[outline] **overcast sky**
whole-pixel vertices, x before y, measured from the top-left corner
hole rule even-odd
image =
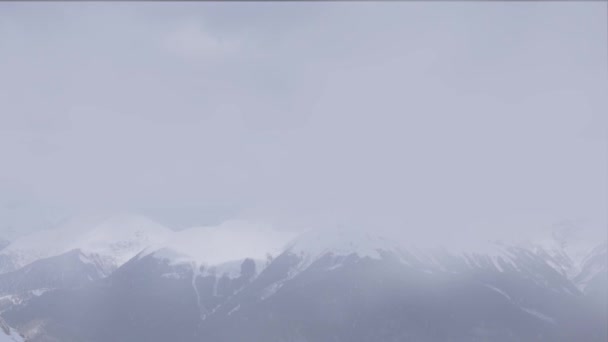
[[[606,3],[596,2],[517,2],[279,3],[0,3],[0,196],[5,214],[23,207],[61,208],[68,211],[105,210],[144,212],[173,225],[205,223],[230,218],[244,218],[286,226],[350,225],[396,227],[406,233],[519,233],[569,220],[605,231],[608,202],[607,122],[608,66]]]

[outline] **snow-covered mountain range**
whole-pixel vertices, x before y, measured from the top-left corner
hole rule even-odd
[[[600,241],[583,256],[580,247],[558,239],[521,243],[488,242],[472,248],[406,245],[370,231],[349,229],[314,230],[298,235],[240,221],[230,221],[215,227],[200,227],[174,232],[144,218],[136,216],[114,216],[68,223],[54,231],[61,236],[75,235],[69,242],[52,240],[50,231],[19,239],[0,253],[15,269],[0,275],[0,311],[10,325],[25,333],[31,341],[61,340],[90,342],[117,341],[217,341],[344,341],[399,340],[446,341],[452,338],[469,341],[542,341],[571,340],[584,332],[587,341],[604,341],[607,336],[602,322],[608,315],[604,304],[608,287],[606,243]],[[100,332],[99,326],[111,327]]]
[[[392,239],[367,231],[340,228],[328,231],[313,231],[297,236],[293,233],[277,231],[268,226],[252,224],[244,221],[229,221],[217,226],[191,228],[175,232],[146,217],[138,215],[87,215],[66,220],[54,228],[35,232],[16,239],[0,251],[0,274],[17,270],[37,260],[57,256],[78,249],[83,256],[95,260],[105,276],[135,256],[140,257],[151,254],[175,263],[195,263],[199,265],[217,265],[234,262],[245,259],[264,260],[285,250],[295,254],[306,255],[305,266],[329,251],[336,255],[347,255],[353,253],[363,256],[378,258],[378,249],[398,253],[405,263],[409,257],[440,268],[437,252],[462,257],[466,263],[475,262],[477,255],[489,256],[495,267],[501,268],[501,264],[512,262],[514,248],[525,249],[541,257],[556,271],[571,279],[576,279],[577,285],[584,287],[589,278],[603,269],[598,265],[589,266],[591,245],[577,241],[564,241],[553,236],[537,241],[528,241],[520,243],[486,242],[480,246],[465,249],[452,246],[423,247],[415,245],[405,246]],[[605,248],[600,245],[594,253],[598,254],[605,253]],[[584,268],[586,276],[580,275]]]

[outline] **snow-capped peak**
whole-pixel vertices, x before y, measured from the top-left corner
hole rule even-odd
[[[314,230],[309,231],[303,234],[290,243],[286,252],[310,259],[313,261],[327,254],[331,254],[335,256],[346,256],[354,254],[362,258],[368,257],[375,259],[381,258],[381,251],[390,252],[398,251],[400,248],[399,244],[388,238],[372,232],[354,229],[336,228],[337,229]]]
[[[579,274],[577,274],[574,280],[581,290],[585,290],[591,281],[601,274],[607,275],[608,271],[608,242],[603,242],[591,251],[583,260],[581,264],[581,270]]]
[[[131,215],[90,215],[72,218],[56,228],[39,231],[22,237],[14,241],[7,247],[0,252],[0,256],[4,262],[0,269],[0,273],[10,271],[26,265],[36,260],[62,254],[77,248],[87,255],[97,255],[116,267],[124,263],[148,246],[158,244],[168,239],[172,232],[161,225],[143,216]]]
[[[261,225],[239,220],[229,220],[217,226],[194,227],[181,231],[173,233],[170,239],[160,244],[152,246],[139,256],[141,257],[152,254],[159,258],[166,259],[173,263],[189,263],[193,262],[200,265],[217,265],[249,258],[257,260],[264,260],[268,254],[276,254],[280,252],[287,241],[293,237],[292,233],[274,230],[269,226]]]

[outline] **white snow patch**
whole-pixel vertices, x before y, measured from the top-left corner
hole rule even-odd
[[[484,284],[484,286],[498,293],[510,301],[512,301],[511,297],[504,291],[496,287],[486,284]]]
[[[168,272],[170,273],[165,273],[161,274],[162,279],[163,278],[172,279],[180,279],[182,278],[181,274],[180,274],[176,272]]]
[[[343,266],[341,263],[337,263],[335,264],[330,266],[325,270],[329,271],[337,269]]]
[[[80,261],[85,264],[94,264],[92,265],[96,264],[90,259],[86,256],[81,253],[80,252],[78,256]]]
[[[240,304],[238,304],[238,305],[229,311],[228,314],[229,316],[232,315],[232,314],[240,309]]]
[[[550,323],[555,324],[555,320],[552,318],[546,315],[532,309],[521,307],[521,309],[527,313],[544,321]]]
[[[276,282],[265,288],[260,298],[261,301],[265,300],[275,294],[283,285],[284,281],[280,281],[282,282]]]
[[[46,292],[50,290],[45,288],[44,288],[42,289],[36,289],[30,292],[35,296],[40,296]]]
[[[503,259],[500,257],[496,257],[491,259],[493,263],[493,264],[499,272],[504,272],[504,271],[501,265],[500,266],[500,261]]]
[[[197,307],[198,307],[201,320],[204,320],[206,315],[207,311],[201,303],[201,299],[199,291],[197,286],[196,285],[196,280],[199,275],[200,277],[200,267],[194,262],[191,263],[192,269],[192,281],[191,283],[195,294]]]

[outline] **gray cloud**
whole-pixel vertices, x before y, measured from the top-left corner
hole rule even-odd
[[[299,226],[349,224],[397,227],[406,232],[518,233],[568,219],[579,220],[596,229],[605,229],[607,200],[606,93],[606,18],[603,4],[434,3],[222,4],[201,3],[97,4],[5,4],[0,4],[0,108],[0,186],[8,202],[14,197],[79,210],[95,208],[161,212],[189,210],[194,220],[215,220],[214,216],[236,216]]]

